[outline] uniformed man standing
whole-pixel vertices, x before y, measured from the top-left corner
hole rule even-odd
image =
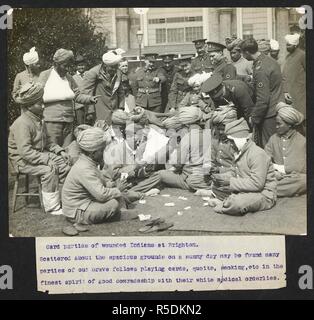
[[[283,99],[282,78],[280,67],[278,63],[272,58],[264,54],[259,51],[257,42],[252,38],[242,41],[241,49],[245,58],[250,61],[253,61],[253,72],[254,94],[255,106],[252,111],[250,119],[251,125],[255,128],[258,135],[255,140],[262,147],[264,147],[268,140],[276,131],[276,105]]]
[[[211,62],[214,67],[214,73],[220,73],[223,78],[223,80],[229,80],[236,79],[237,75],[237,73],[236,69],[231,63],[227,62],[225,57],[223,53],[223,50],[227,47],[223,45],[215,42],[213,42],[207,41],[207,49]]]
[[[188,79],[194,74],[191,67],[191,60],[192,56],[186,56],[178,59],[178,63],[179,71],[175,73],[170,89],[168,97],[168,103],[167,108],[171,111],[175,111],[180,103],[184,97],[191,89],[188,83]]]
[[[154,53],[144,54],[145,60],[145,68],[139,68],[135,73],[134,77],[134,81],[132,81],[132,88],[134,95],[136,98],[136,105],[154,112],[162,113],[161,86],[166,80],[166,78],[162,72],[157,68],[156,63],[156,59],[158,55]]]
[[[210,78],[205,81],[202,86],[202,92],[209,94],[212,99],[217,107],[224,105],[233,104],[237,112],[237,118],[244,117],[248,122],[252,111],[254,107],[253,97],[253,93],[246,83],[240,80],[227,80],[223,81],[222,76],[217,73]]]
[[[198,73],[206,72],[207,73],[212,72],[214,67],[213,66],[209,57],[206,51],[206,39],[200,39],[192,41],[194,43],[197,53],[197,57],[194,58],[192,62],[192,68],[193,72]]]
[[[161,88],[162,108],[162,112],[166,112],[165,111],[168,101],[168,97],[173,80],[175,74],[177,70],[174,61],[174,54],[164,54],[159,56],[162,58],[163,63],[162,67],[160,69],[163,73],[166,79],[166,81],[162,84]]]

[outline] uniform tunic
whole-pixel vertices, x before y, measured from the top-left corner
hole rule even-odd
[[[170,91],[168,97],[168,109],[177,109],[180,103],[184,97],[191,89],[191,88],[188,84],[188,79],[193,75],[193,71],[188,74],[187,74],[183,72],[176,72],[174,76],[174,78],[170,88]]]
[[[51,141],[47,135],[46,128],[43,120],[38,117],[30,111],[25,111],[20,117],[16,119],[10,128],[8,143],[8,153],[13,166],[17,172],[41,176],[42,187],[44,192],[53,192],[57,190],[59,178],[64,179],[70,168],[64,161],[62,157],[57,155],[64,151],[60,146],[59,146]],[[58,168],[58,172],[54,172],[48,165],[49,160],[53,160]]]
[[[225,95],[224,93],[224,98],[234,103],[235,107],[237,110],[237,114],[238,118],[243,117],[248,120],[254,107],[253,96],[253,91],[249,88],[247,84],[240,80],[225,80],[224,82],[226,90]]]
[[[221,74],[223,80],[235,80],[237,77],[237,72],[235,66],[234,66],[230,63],[225,62],[227,61],[221,60],[219,64],[215,65],[214,70],[214,71],[212,72]]]
[[[305,52],[297,47],[294,52],[287,55],[286,60],[283,67],[283,91],[288,92],[291,96],[293,100],[293,104],[296,108],[299,111],[306,117],[306,77],[305,56]]]
[[[118,208],[118,201],[114,199],[121,197],[121,192],[116,188],[107,188],[105,185],[105,180],[102,173],[97,167],[97,163],[83,154],[81,154],[78,160],[71,169],[65,181],[62,191],[63,214],[70,218],[76,218],[78,221],[88,223],[99,223],[103,222],[114,215]]]
[[[253,212],[270,209],[275,205],[277,194],[277,184],[275,175],[275,171],[270,158],[263,149],[259,148],[253,141],[248,140],[239,154],[235,156],[235,172],[236,176],[230,179],[230,190],[232,193],[228,198],[223,201],[222,213],[233,215],[243,215],[249,212]]]
[[[135,73],[134,81],[132,81],[133,93],[136,98],[136,105],[155,112],[162,112],[161,107],[162,100],[161,99],[161,88],[162,84],[166,81],[166,77],[164,75],[160,70],[161,69],[156,69],[151,71],[145,68],[139,68]],[[158,77],[160,81],[158,83],[152,80],[156,77]]]
[[[209,55],[205,53],[203,56],[198,56],[193,59],[191,64],[191,68],[194,73],[200,73],[204,72],[208,73],[213,71],[214,69],[214,67],[211,62]]]
[[[191,106],[200,108],[203,112],[208,113],[211,111],[210,105],[208,104],[203,100],[202,93],[196,93],[192,91],[189,91],[181,101],[178,107],[180,108],[185,107],[189,107]]]
[[[182,165],[182,172],[178,173],[167,170],[162,170],[155,173],[150,177],[141,182],[136,186],[132,188],[133,191],[142,192],[146,192],[154,187],[165,186],[187,190],[194,191],[198,189],[209,189],[210,187],[204,179],[204,169],[203,167],[205,159],[204,155],[209,148],[211,138],[204,137],[204,133],[200,126],[193,124],[189,128],[189,132],[183,136],[177,150],[177,163]]]
[[[253,124],[257,126],[259,132],[260,138],[259,144],[264,147],[271,136],[275,133],[276,129],[275,119],[276,113],[276,106],[283,98],[282,77],[280,67],[274,59],[261,53],[257,59],[253,62],[253,77],[255,97],[255,107],[253,108],[251,116]]]
[[[77,126],[78,125],[85,123],[86,111],[88,110],[85,110],[85,105],[77,102],[75,104],[75,110]],[[82,87],[84,74],[82,75],[78,72],[72,76],[74,80],[77,84],[80,91],[82,91]]]
[[[280,137],[278,134],[274,134],[270,139],[265,147],[265,150],[269,155],[274,163],[280,165],[284,165],[285,173],[279,176],[278,183],[278,197],[288,197],[300,195],[306,192],[306,138],[294,129],[289,135]]]
[[[72,141],[72,137],[74,117],[74,101],[82,104],[86,104],[90,103],[91,96],[81,93],[78,88],[77,84],[71,75],[67,73],[64,79],[67,80],[70,88],[74,94],[74,100],[58,100],[45,103],[45,107],[43,115],[47,126],[47,131],[52,141],[64,147],[68,146]],[[52,68],[42,72],[39,77],[38,82],[42,83],[44,87],[45,86],[50,76],[52,71],[57,72]]]
[[[212,138],[212,141],[210,150],[211,154],[210,159],[210,167],[215,169],[215,173],[216,172],[220,174],[223,174],[232,170],[234,163],[234,150],[231,143],[229,139],[221,140],[223,139]],[[215,194],[218,199],[224,199],[231,194],[227,192],[222,191],[219,187],[212,185],[212,190]]]
[[[86,94],[95,95],[101,96],[97,99],[97,103],[95,104],[96,114],[96,120],[104,120],[110,125],[113,111],[117,109],[119,103],[118,90],[120,86],[120,78],[116,74],[112,77],[104,68],[103,64],[100,64],[88,70],[85,74],[84,79],[82,86],[82,92]]]
[[[38,81],[38,77],[39,76],[30,74],[27,70],[24,70],[16,75],[14,82],[12,94],[13,99],[15,100],[19,91],[24,84],[31,82],[36,82]]]

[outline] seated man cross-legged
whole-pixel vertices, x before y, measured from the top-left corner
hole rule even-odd
[[[263,149],[260,148],[250,139],[249,128],[243,117],[232,122],[226,124],[225,131],[226,136],[233,142],[235,153],[235,161],[233,170],[227,175],[216,177],[214,173],[212,177],[214,185],[232,193],[223,200],[217,200],[215,210],[216,212],[230,215],[241,216],[249,212],[253,212],[271,209],[275,204],[277,196],[276,190],[277,186],[274,168],[270,158]]]
[[[121,180],[117,182],[116,187],[113,188],[106,185],[106,180],[98,166],[103,162],[103,151],[106,145],[109,141],[109,136],[107,137],[103,130],[99,128],[91,128],[80,132],[77,138],[77,142],[81,150],[79,158],[70,171],[66,179],[62,192],[63,213],[68,219],[75,224],[96,224],[103,223],[111,219],[120,212],[121,194],[127,187],[127,182]]]

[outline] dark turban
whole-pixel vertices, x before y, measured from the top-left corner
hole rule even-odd
[[[230,51],[232,51],[234,49],[241,51],[240,46],[242,42],[242,39],[238,38],[236,40],[235,38],[232,42],[227,45],[227,49]]]
[[[56,51],[53,57],[53,61],[56,63],[61,63],[67,61],[69,59],[74,59],[74,55],[72,51],[70,50],[63,49],[61,48]]]
[[[39,101],[43,98],[44,90],[43,86],[39,83],[36,83],[30,82],[25,84],[21,87],[21,88],[18,93],[18,95],[15,99],[16,103],[20,104],[22,106],[29,106],[34,104]]]

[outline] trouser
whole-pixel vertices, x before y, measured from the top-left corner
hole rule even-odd
[[[86,119],[86,111],[85,106],[84,106],[80,108],[75,110],[76,118],[76,123],[77,125],[84,124]]]
[[[306,193],[306,174],[292,173],[294,174],[285,175],[281,180],[277,181],[277,196],[280,197],[289,197],[298,196]]]
[[[49,166],[45,165],[36,165],[36,166],[26,164],[28,165],[22,166],[24,167],[19,166],[18,169],[20,173],[40,176],[41,180],[41,183],[43,192],[55,192],[58,190],[59,184],[59,180],[58,171],[56,171]]]
[[[253,212],[267,210],[272,208],[275,204],[275,200],[267,199],[263,194],[259,193],[240,193],[236,194],[231,194],[228,198],[223,201],[222,213],[235,216],[242,216],[249,212]]]
[[[96,202],[91,202],[88,207],[85,211],[77,210],[77,215],[75,219],[76,221],[77,222],[85,224],[98,224],[103,223],[109,221],[118,213],[119,213],[120,204],[119,203],[115,198],[104,203]]]
[[[41,177],[41,183],[43,192],[54,192],[58,190],[58,186],[59,182],[63,183],[71,167],[66,163],[62,157],[48,151],[49,157],[54,163],[56,167],[56,171],[48,165],[35,165],[27,164],[23,166],[19,165],[18,168],[18,172],[26,174],[37,175]]]
[[[260,141],[254,141],[262,148],[264,148],[268,141],[271,136],[276,133],[276,116],[272,116],[274,117],[264,119],[264,121],[256,127],[258,127],[258,140]]]
[[[204,177],[202,175],[198,175],[194,174],[188,175],[184,173],[180,174],[175,173],[171,171],[165,170],[160,171],[156,172],[149,178],[142,181],[132,188],[131,189],[132,191],[141,192],[146,192],[154,188],[163,186],[167,186],[173,188],[177,188],[185,190],[194,191],[198,189],[210,189],[209,185],[204,181]]]
[[[40,176],[42,189],[42,196],[43,204],[45,212],[49,212],[61,209],[60,208],[60,205],[59,180],[62,184],[70,168],[65,162],[62,157],[49,153],[49,158],[54,161],[55,167],[51,167],[47,165],[38,165],[36,166],[28,164],[24,166],[18,166],[18,172],[26,174],[36,175]]]
[[[158,113],[163,113],[162,106],[160,105],[158,105],[154,107],[145,108],[146,110]]]
[[[68,146],[73,140],[73,122],[51,122],[47,121],[46,123],[47,133],[51,140],[53,142],[64,148]]]

